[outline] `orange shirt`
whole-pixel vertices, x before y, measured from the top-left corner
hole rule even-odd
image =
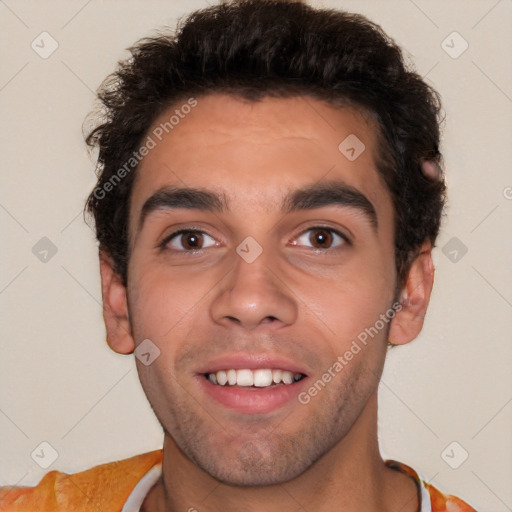
[[[162,457],[162,449],[119,461],[100,465],[85,471],[69,475],[55,471],[48,472],[35,487],[0,487],[0,512],[6,512],[85,512],[101,510],[103,512],[121,512],[127,501],[138,489],[137,485],[149,471],[161,465]],[[389,460],[385,463],[393,469],[404,472],[413,478],[416,482],[421,503],[419,512],[476,512],[473,508],[459,498],[441,492],[433,486],[421,480],[413,469],[402,463]]]

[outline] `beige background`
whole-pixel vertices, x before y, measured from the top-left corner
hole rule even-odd
[[[0,3],[1,70],[0,81],[2,187],[0,191],[0,219],[3,247],[0,269],[0,311],[2,316],[0,346],[0,484],[34,485],[45,472],[30,455],[45,440],[59,453],[51,468],[70,472],[160,447],[162,434],[138,382],[133,359],[111,353],[104,341],[97,255],[93,234],[83,222],[80,209],[94,182],[93,167],[82,140],[81,123],[92,106],[94,90],[134,41],[195,8],[206,6],[206,1],[76,1],[32,2],[9,0]],[[383,456],[408,463],[440,489],[463,496],[480,511],[501,512],[512,510],[512,384],[511,369],[512,285],[511,254],[512,186],[510,137],[512,102],[511,1],[357,1],[327,0],[321,4],[364,13],[379,24],[406,49],[417,69],[442,93],[447,120],[443,145],[450,196],[448,218],[435,250],[436,284],[424,331],[414,343],[394,350],[387,362],[381,387],[380,434]],[[30,45],[45,30],[58,42],[58,48],[47,60],[40,57]],[[469,48],[455,60],[440,45],[455,30],[469,43]],[[44,264],[31,251],[42,237],[50,238],[58,252]],[[469,249],[457,262],[452,262],[441,250],[454,236]],[[466,449],[470,457],[457,469],[452,469],[440,455],[455,440],[458,444],[449,454],[452,465]],[[453,52],[462,47],[455,39]]]

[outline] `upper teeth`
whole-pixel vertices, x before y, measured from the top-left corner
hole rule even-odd
[[[224,386],[225,384],[249,387],[247,386],[264,387],[281,383],[290,384],[298,380],[303,376],[299,373],[295,374],[289,371],[278,369],[258,369],[254,370],[248,369],[231,369],[227,370],[221,370],[214,373],[207,374],[209,379],[212,383]]]

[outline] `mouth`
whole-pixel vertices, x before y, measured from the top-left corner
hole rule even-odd
[[[205,401],[211,406],[217,406],[242,414],[266,414],[279,409],[294,407],[299,404],[298,395],[304,388],[309,378],[305,370],[292,361],[262,356],[232,356],[211,362],[196,373],[196,381],[200,389],[205,395]]]

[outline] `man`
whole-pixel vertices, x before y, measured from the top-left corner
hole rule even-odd
[[[132,48],[132,54],[103,85],[99,93],[106,115],[87,141],[98,150],[98,182],[86,205],[94,219],[98,239],[105,323],[110,347],[121,354],[135,353],[141,384],[165,432],[164,449],[69,476],[53,470],[33,489],[4,489],[0,495],[0,510],[245,511],[473,511],[468,504],[423,482],[412,467],[381,458],[377,438],[377,391],[388,347],[412,342],[422,328],[435,276],[431,254],[438,233],[445,197],[439,149],[439,97],[433,90],[404,66],[399,48],[375,25],[359,15],[314,9],[299,2],[252,0],[221,4],[192,14],[174,34],[145,40]]]

